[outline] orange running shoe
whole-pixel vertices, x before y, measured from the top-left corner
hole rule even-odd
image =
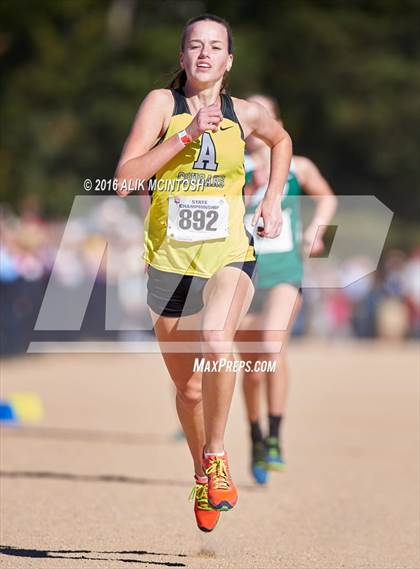
[[[236,505],[238,498],[237,490],[230,476],[227,453],[225,451],[223,455],[204,453],[203,464],[204,470],[208,477],[208,499],[210,506],[219,511],[226,511],[231,509]]]
[[[211,507],[208,501],[208,480],[206,476],[201,477],[195,476],[196,483],[191,492],[189,500],[195,500],[194,511],[197,525],[200,530],[204,532],[211,532],[216,526],[220,516],[220,512]]]

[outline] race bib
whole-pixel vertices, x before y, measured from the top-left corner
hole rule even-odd
[[[280,235],[275,238],[259,237],[256,231],[257,226],[252,227],[251,222],[254,214],[247,214],[245,217],[245,224],[249,232],[254,235],[254,247],[257,254],[276,253],[282,253],[292,251],[293,247],[293,241],[290,212],[284,209],[282,217],[283,219],[282,229]]]
[[[195,198],[191,197],[169,197],[167,232],[167,236],[175,240],[188,242],[201,241],[224,238],[228,236],[229,205],[224,197],[210,196],[212,197]]]

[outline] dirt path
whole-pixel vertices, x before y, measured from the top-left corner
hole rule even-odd
[[[218,528],[208,536],[196,530],[188,495],[192,484],[190,460],[185,443],[172,437],[177,427],[167,375],[158,355],[32,355],[2,363],[2,396],[12,391],[31,390],[43,398],[46,419],[37,426],[3,429],[0,482],[2,505],[0,566],[7,568],[61,569],[139,567],[185,567],[191,569],[418,569],[419,546],[419,439],[419,359],[416,345],[293,343],[290,354],[293,383],[285,433],[287,472],[273,475],[268,488],[255,488],[248,473],[248,446],[240,390],[236,391],[228,430],[227,447],[230,453],[232,472],[241,492],[237,509],[224,515]]]

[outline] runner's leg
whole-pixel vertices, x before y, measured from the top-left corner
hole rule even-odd
[[[210,279],[204,290],[205,307],[203,311],[203,328],[202,335],[204,356],[211,362],[219,362],[224,358],[229,361],[233,361],[233,342],[237,328],[248,309],[254,292],[254,287],[248,275],[238,268],[230,267],[224,267]],[[206,438],[206,450],[214,452],[224,452],[224,435],[230,406],[234,389],[236,372],[222,370],[215,372],[203,372],[203,397],[204,419]]]
[[[261,391],[263,383],[265,380],[265,372],[259,371],[254,371],[255,363],[258,359],[264,359],[264,353],[249,353],[241,350],[241,360],[251,362],[252,371],[244,371],[242,382],[242,386],[246,409],[248,419],[250,423],[254,423],[260,420]],[[248,313],[241,322],[240,328],[235,336],[235,340],[240,343],[251,342],[257,345],[261,345],[262,341],[262,336],[261,329],[262,321],[261,317],[258,313],[250,314]]]
[[[293,324],[301,306],[301,298],[297,288],[288,284],[281,284],[270,290],[264,309],[263,322],[263,342],[267,347],[273,342],[282,342],[282,347],[280,353],[271,353],[270,360],[276,362],[276,367],[274,371],[267,373],[267,403],[269,415],[276,416],[281,416],[284,412],[288,393],[289,379],[287,359],[287,344]]]
[[[202,372],[193,372],[193,366],[196,353],[172,353],[165,351],[164,343],[177,342],[194,342],[198,346],[200,342],[199,323],[201,316],[197,314],[182,318],[190,320],[189,330],[183,331],[176,330],[179,318],[160,316],[151,311],[157,338],[162,347],[162,355],[170,375],[176,387],[176,405],[178,416],[184,431],[193,459],[196,475],[202,475],[202,452],[205,442],[201,385],[202,381]]]

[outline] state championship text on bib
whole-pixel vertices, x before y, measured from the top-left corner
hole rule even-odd
[[[168,207],[167,236],[175,240],[188,242],[203,241],[224,238],[228,236],[229,207],[225,197],[210,196],[201,198],[191,197],[170,197]]]

